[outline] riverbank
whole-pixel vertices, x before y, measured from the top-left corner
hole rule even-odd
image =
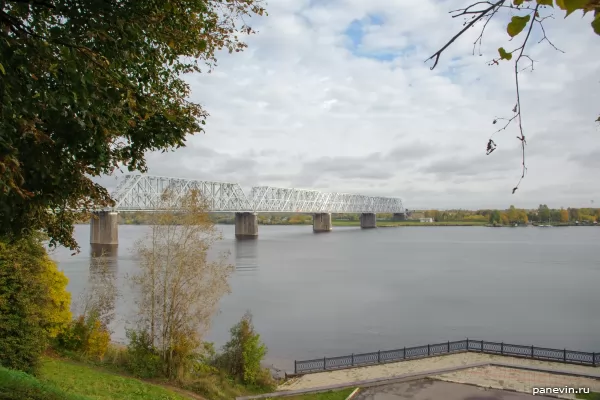
[[[377,221],[377,227],[398,227],[415,226],[419,227],[426,226],[486,226],[485,222],[458,221],[446,222],[435,222],[429,223],[412,220],[408,220],[404,221]],[[349,227],[360,227],[360,221],[332,220],[332,226]],[[304,223],[262,223],[259,221],[258,225],[271,226],[312,226],[312,220]],[[224,222],[217,222],[217,225],[232,225],[232,223]]]
[[[546,387],[550,385],[562,388],[566,385],[573,387],[586,387],[594,391],[600,391],[600,379],[590,378],[595,377],[600,378],[600,371],[596,368],[589,366],[567,364],[469,352],[453,354],[408,361],[325,372],[314,373],[291,379],[278,387],[278,391],[284,391],[315,388],[346,384],[350,385],[357,382],[385,378],[392,378],[408,374],[424,373],[454,368],[493,363],[502,365],[502,367],[489,366],[453,372],[435,373],[435,378],[448,381],[474,384],[480,386],[508,389],[531,393],[531,387]],[[581,376],[569,376],[564,373],[568,373]],[[522,368],[531,368],[527,370]]]

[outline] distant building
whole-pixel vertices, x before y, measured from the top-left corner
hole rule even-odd
[[[433,223],[434,221],[434,219],[432,218],[419,218],[419,221],[422,223]]]

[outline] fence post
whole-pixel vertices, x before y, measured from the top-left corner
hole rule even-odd
[[[503,341],[501,344],[501,355],[503,355],[504,354],[503,349]]]
[[[469,349],[469,340],[467,337],[466,342],[466,350],[468,353]]]
[[[428,351],[428,357],[430,354],[430,344],[427,345]]]
[[[377,359],[378,363],[382,362],[380,360],[380,350],[378,350],[378,358]]]
[[[297,362],[295,359],[294,364],[294,374],[297,374]]]
[[[484,352],[484,348],[483,343],[484,343],[482,339],[481,341],[481,352],[483,353]]]
[[[404,347],[403,352],[403,358],[406,359],[406,347]]]
[[[596,367],[596,353],[594,353],[596,352],[592,353],[592,363],[593,367]]]
[[[324,366],[324,370],[326,370],[326,357],[323,358]]]
[[[447,347],[447,351],[449,354],[450,350],[450,343],[448,340]]]
[[[564,349],[563,352],[563,362],[566,363],[566,349]]]
[[[534,358],[534,347],[532,344],[531,349],[531,358]]]
[[[352,352],[351,358],[352,356],[351,361],[351,365],[354,366],[354,355]]]

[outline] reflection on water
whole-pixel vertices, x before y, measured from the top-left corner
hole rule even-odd
[[[114,245],[110,244],[109,245],[103,244],[90,244],[90,255],[93,257],[98,257],[104,254],[107,257],[114,258],[118,257],[118,245]]]
[[[235,242],[235,266],[237,271],[251,271],[259,269],[258,260],[258,240],[241,240]]]
[[[231,293],[223,298],[207,339],[219,347],[229,339],[229,329],[250,309],[253,314],[255,327],[268,347],[268,361],[282,368],[293,368],[293,360],[334,356],[470,338],[587,351],[600,351],[600,293],[597,288],[600,278],[599,227],[496,229],[481,227],[413,227],[365,230],[337,227],[328,235],[313,235],[309,226],[261,226],[259,240],[235,241],[234,225],[219,226],[225,236],[211,251],[214,257],[229,251],[229,261],[237,267],[230,280]],[[118,248],[104,248],[107,262],[121,293],[115,304],[117,317],[111,326],[114,340],[125,342],[125,329],[138,317],[134,291],[127,277],[139,272],[138,258],[131,250],[149,228],[145,226],[120,225]],[[53,256],[70,280],[68,288],[75,296],[95,281],[91,255],[103,251],[89,246],[89,226],[81,225],[74,230],[82,251],[74,257],[68,249],[58,249]]]

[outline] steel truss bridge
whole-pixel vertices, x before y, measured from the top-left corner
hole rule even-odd
[[[327,193],[314,190],[293,189],[264,186],[252,187],[249,197],[245,194],[239,184],[144,175],[125,175],[112,195],[116,203],[111,211],[120,212],[149,211],[159,211],[166,208],[163,193],[171,193],[171,201],[177,202],[190,191],[198,191],[206,201],[210,212],[295,213],[406,213],[400,198],[376,197],[352,194],[336,193]]]

